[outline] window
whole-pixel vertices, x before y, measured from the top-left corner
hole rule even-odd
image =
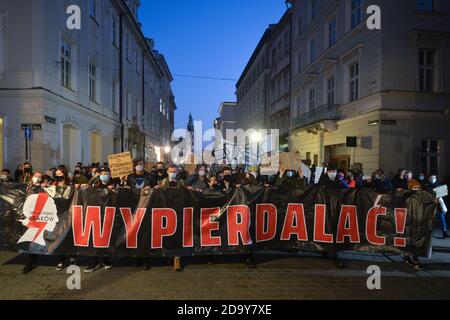
[[[417,9],[423,11],[433,11],[434,9],[434,1],[432,0],[417,0]]]
[[[89,0],[89,14],[96,22],[97,20],[98,6],[97,1],[98,0]]]
[[[112,104],[111,104],[113,112],[118,113],[117,93],[117,83],[114,79],[112,82],[112,91],[111,98]]]
[[[315,89],[311,88],[313,89],[310,89],[309,94],[309,108],[311,112],[315,107]]]
[[[139,112],[141,111],[142,105],[140,100],[136,100],[136,109],[134,114],[134,118],[139,122],[137,123],[141,123],[141,119],[143,118],[139,117]]]
[[[351,0],[351,26],[352,30],[354,28],[362,22],[362,0]]]
[[[301,65],[302,60],[301,62],[302,56],[300,52],[297,57],[297,73],[300,73],[302,69],[302,63]]]
[[[66,41],[61,39],[60,65],[60,69],[61,73],[60,75],[61,79],[61,84],[66,87],[71,88],[72,60],[72,50],[71,45]]]
[[[327,100],[328,106],[331,106],[335,104],[335,79],[334,75],[327,79]]]
[[[89,63],[89,97],[91,101],[95,102],[97,97],[96,94],[96,85],[97,71],[96,67],[93,63]]]
[[[284,36],[285,40],[284,38],[285,44],[285,54],[289,54],[290,52],[290,34],[288,33],[287,32]]]
[[[336,43],[336,18],[333,18],[328,24],[328,46],[331,47]]]
[[[128,93],[127,96],[126,112],[126,116],[129,121],[131,118],[132,101],[132,98],[131,93]]]
[[[350,66],[350,102],[356,101],[359,97],[359,63],[354,63],[354,64]]]
[[[113,45],[117,47],[117,34],[118,36],[117,25],[116,19],[113,15],[112,20],[112,41]]]
[[[310,59],[312,63],[316,58],[317,54],[316,40],[315,38],[310,41]]]
[[[434,91],[435,64],[435,50],[420,50],[419,55],[419,90],[423,92],[430,92]]]
[[[139,75],[141,73],[140,58],[139,51],[137,48],[135,52],[136,62],[136,71]]]
[[[311,20],[312,20],[317,16],[318,10],[318,0],[312,0],[311,3],[310,10],[311,8]]]
[[[421,170],[429,175],[439,175],[440,146],[440,142],[435,139],[423,139],[421,149]]]
[[[300,116],[302,114],[301,105],[301,96],[298,96],[296,101],[297,115],[298,116]]]
[[[127,58],[128,62],[130,62],[131,56],[131,52],[130,39],[128,35],[127,34],[126,41],[126,60]]]
[[[300,36],[302,32],[302,20],[301,16],[299,16],[297,22],[297,35]]]

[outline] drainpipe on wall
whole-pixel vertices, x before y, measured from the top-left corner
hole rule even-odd
[[[149,51],[148,50],[144,50],[142,56],[142,106],[141,115],[144,116],[145,114],[145,53]],[[143,131],[144,135],[143,146],[143,159],[145,163],[146,140],[145,127],[145,123],[143,123]]]
[[[121,129],[121,134],[120,132],[121,138],[121,152],[124,152],[124,133],[123,110],[123,17],[127,15],[127,13],[120,13],[119,16],[119,72],[119,110],[120,108],[119,113]]]

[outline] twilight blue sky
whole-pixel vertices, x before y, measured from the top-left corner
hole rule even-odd
[[[139,14],[139,19],[143,26],[143,31],[146,36],[155,39],[156,49],[164,54],[173,74],[184,75],[193,75],[224,78],[238,79],[265,30],[269,24],[278,22],[284,13],[286,8],[284,0],[141,0],[142,4]],[[186,128],[189,112],[193,114],[195,120],[203,120],[205,129],[212,127],[213,121],[218,115],[218,109],[221,101],[235,101],[235,82],[186,78],[175,76],[172,85],[178,108],[176,113],[175,128]]]

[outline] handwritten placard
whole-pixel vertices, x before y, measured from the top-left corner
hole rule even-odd
[[[262,158],[262,160],[260,170],[260,174],[263,175],[276,175],[279,169],[278,163],[275,163],[276,161],[275,157],[264,155]]]
[[[443,186],[433,189],[436,194],[436,198],[442,198],[447,196],[448,194],[448,189],[447,185],[443,185]]]
[[[130,152],[124,152],[126,153],[116,154],[110,155],[108,158],[112,178],[118,178],[132,174],[133,174],[133,165],[132,161],[131,154]]]

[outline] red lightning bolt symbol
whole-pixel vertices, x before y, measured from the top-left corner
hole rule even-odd
[[[32,242],[36,242],[35,241],[44,230],[46,225],[47,225],[47,222],[42,222],[38,221],[39,217],[42,212],[49,197],[50,196],[46,193],[39,193],[37,201],[33,213],[29,220],[30,220],[27,226],[29,228],[37,228],[38,230]]]

